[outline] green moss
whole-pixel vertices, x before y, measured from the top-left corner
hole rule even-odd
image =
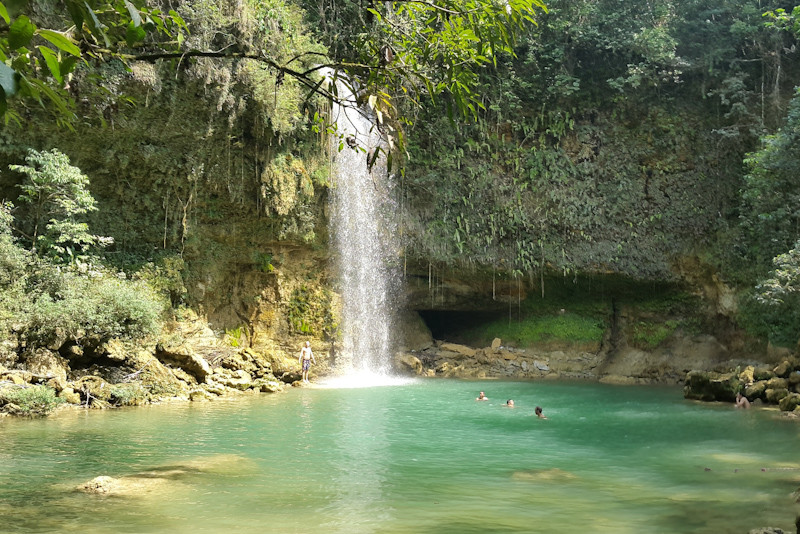
[[[519,321],[498,320],[487,324],[476,331],[476,337],[483,339],[491,339],[497,337],[508,343],[524,346],[533,344],[553,342],[562,343],[586,343],[599,342],[602,338],[606,326],[598,318],[568,313],[560,315],[532,317]]]
[[[638,321],[631,329],[631,339],[633,346],[641,349],[650,350],[657,348],[662,343],[671,335],[672,335],[679,326],[680,322],[676,320],[669,320],[665,321]]]

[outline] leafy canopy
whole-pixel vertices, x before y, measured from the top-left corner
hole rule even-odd
[[[187,24],[176,11],[163,12],[147,6],[144,0],[66,0],[64,4],[69,15],[64,26],[57,29],[38,28],[25,13],[12,15],[0,0],[0,57],[0,114],[19,121],[19,116],[8,110],[6,98],[16,92],[25,99],[48,104],[56,113],[57,121],[67,124],[74,119],[71,100],[64,89],[77,61],[117,59],[155,61],[167,58],[186,60],[199,57],[257,59],[276,72],[276,83],[289,76],[307,88],[307,100],[315,94],[339,100],[333,85],[325,84],[320,71],[326,67],[344,75],[378,114],[379,121],[400,119],[402,103],[417,105],[424,99],[445,96],[450,113],[474,116],[483,105],[474,87],[479,67],[495,64],[501,54],[512,54],[517,37],[527,24],[534,23],[535,10],[546,11],[542,0],[412,0],[364,3],[351,0],[307,2],[306,11],[326,23],[319,25],[320,37],[332,48],[331,58],[316,50],[299,49],[291,56],[247,43],[247,36],[220,32],[212,50],[188,48]],[[254,10],[268,17],[270,9]],[[269,4],[268,0],[256,0],[257,4]]]
[[[18,93],[23,99],[45,105],[54,111],[56,120],[63,125],[69,125],[74,118],[71,99],[65,90],[71,74],[79,62],[86,62],[90,59],[105,60],[112,58],[123,58],[131,48],[155,44],[160,49],[178,47],[183,41],[187,25],[174,9],[167,12],[148,7],[145,0],[64,0],[63,4],[69,16],[64,18],[64,26],[54,29],[38,27],[26,13],[14,13],[0,0],[0,117],[21,122],[19,114],[8,109],[8,97]]]

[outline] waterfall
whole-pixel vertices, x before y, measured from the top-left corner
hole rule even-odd
[[[336,366],[339,373],[365,383],[376,383],[390,376],[393,342],[392,338],[394,299],[398,276],[391,265],[396,263],[398,247],[394,219],[398,211],[392,197],[392,178],[387,172],[385,156],[380,152],[370,169],[368,161],[372,162],[375,151],[386,144],[376,125],[364,109],[359,109],[349,88],[338,81],[338,94],[344,103],[334,103],[331,114],[337,128],[337,134],[330,137],[333,172],[331,195],[331,235],[342,299],[342,314],[341,319],[342,345],[336,356]]]

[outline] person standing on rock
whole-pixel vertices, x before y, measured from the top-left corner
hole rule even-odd
[[[310,342],[306,341],[300,352],[299,362],[302,366],[302,378],[303,382],[308,383],[308,373],[310,366],[312,362],[316,364],[315,358],[312,350],[310,346]]]

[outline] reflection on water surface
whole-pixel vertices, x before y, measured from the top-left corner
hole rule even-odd
[[[797,508],[789,494],[800,487],[800,458],[797,454],[800,426],[762,410],[740,411],[727,406],[687,402],[677,388],[623,388],[603,385],[524,382],[478,382],[433,380],[373,388],[342,389],[330,388],[295,389],[280,395],[246,397],[237,401],[157,406],[102,412],[68,413],[46,420],[2,420],[0,508],[1,532],[206,532],[249,531],[273,533],[509,533],[513,532],[670,533],[741,533],[766,525],[792,530]],[[101,496],[74,489],[100,475],[112,477],[121,485]],[[539,404],[550,419],[540,421],[532,413]],[[485,390],[490,402],[474,402],[479,390]],[[516,408],[502,406],[509,397],[515,399]]]

